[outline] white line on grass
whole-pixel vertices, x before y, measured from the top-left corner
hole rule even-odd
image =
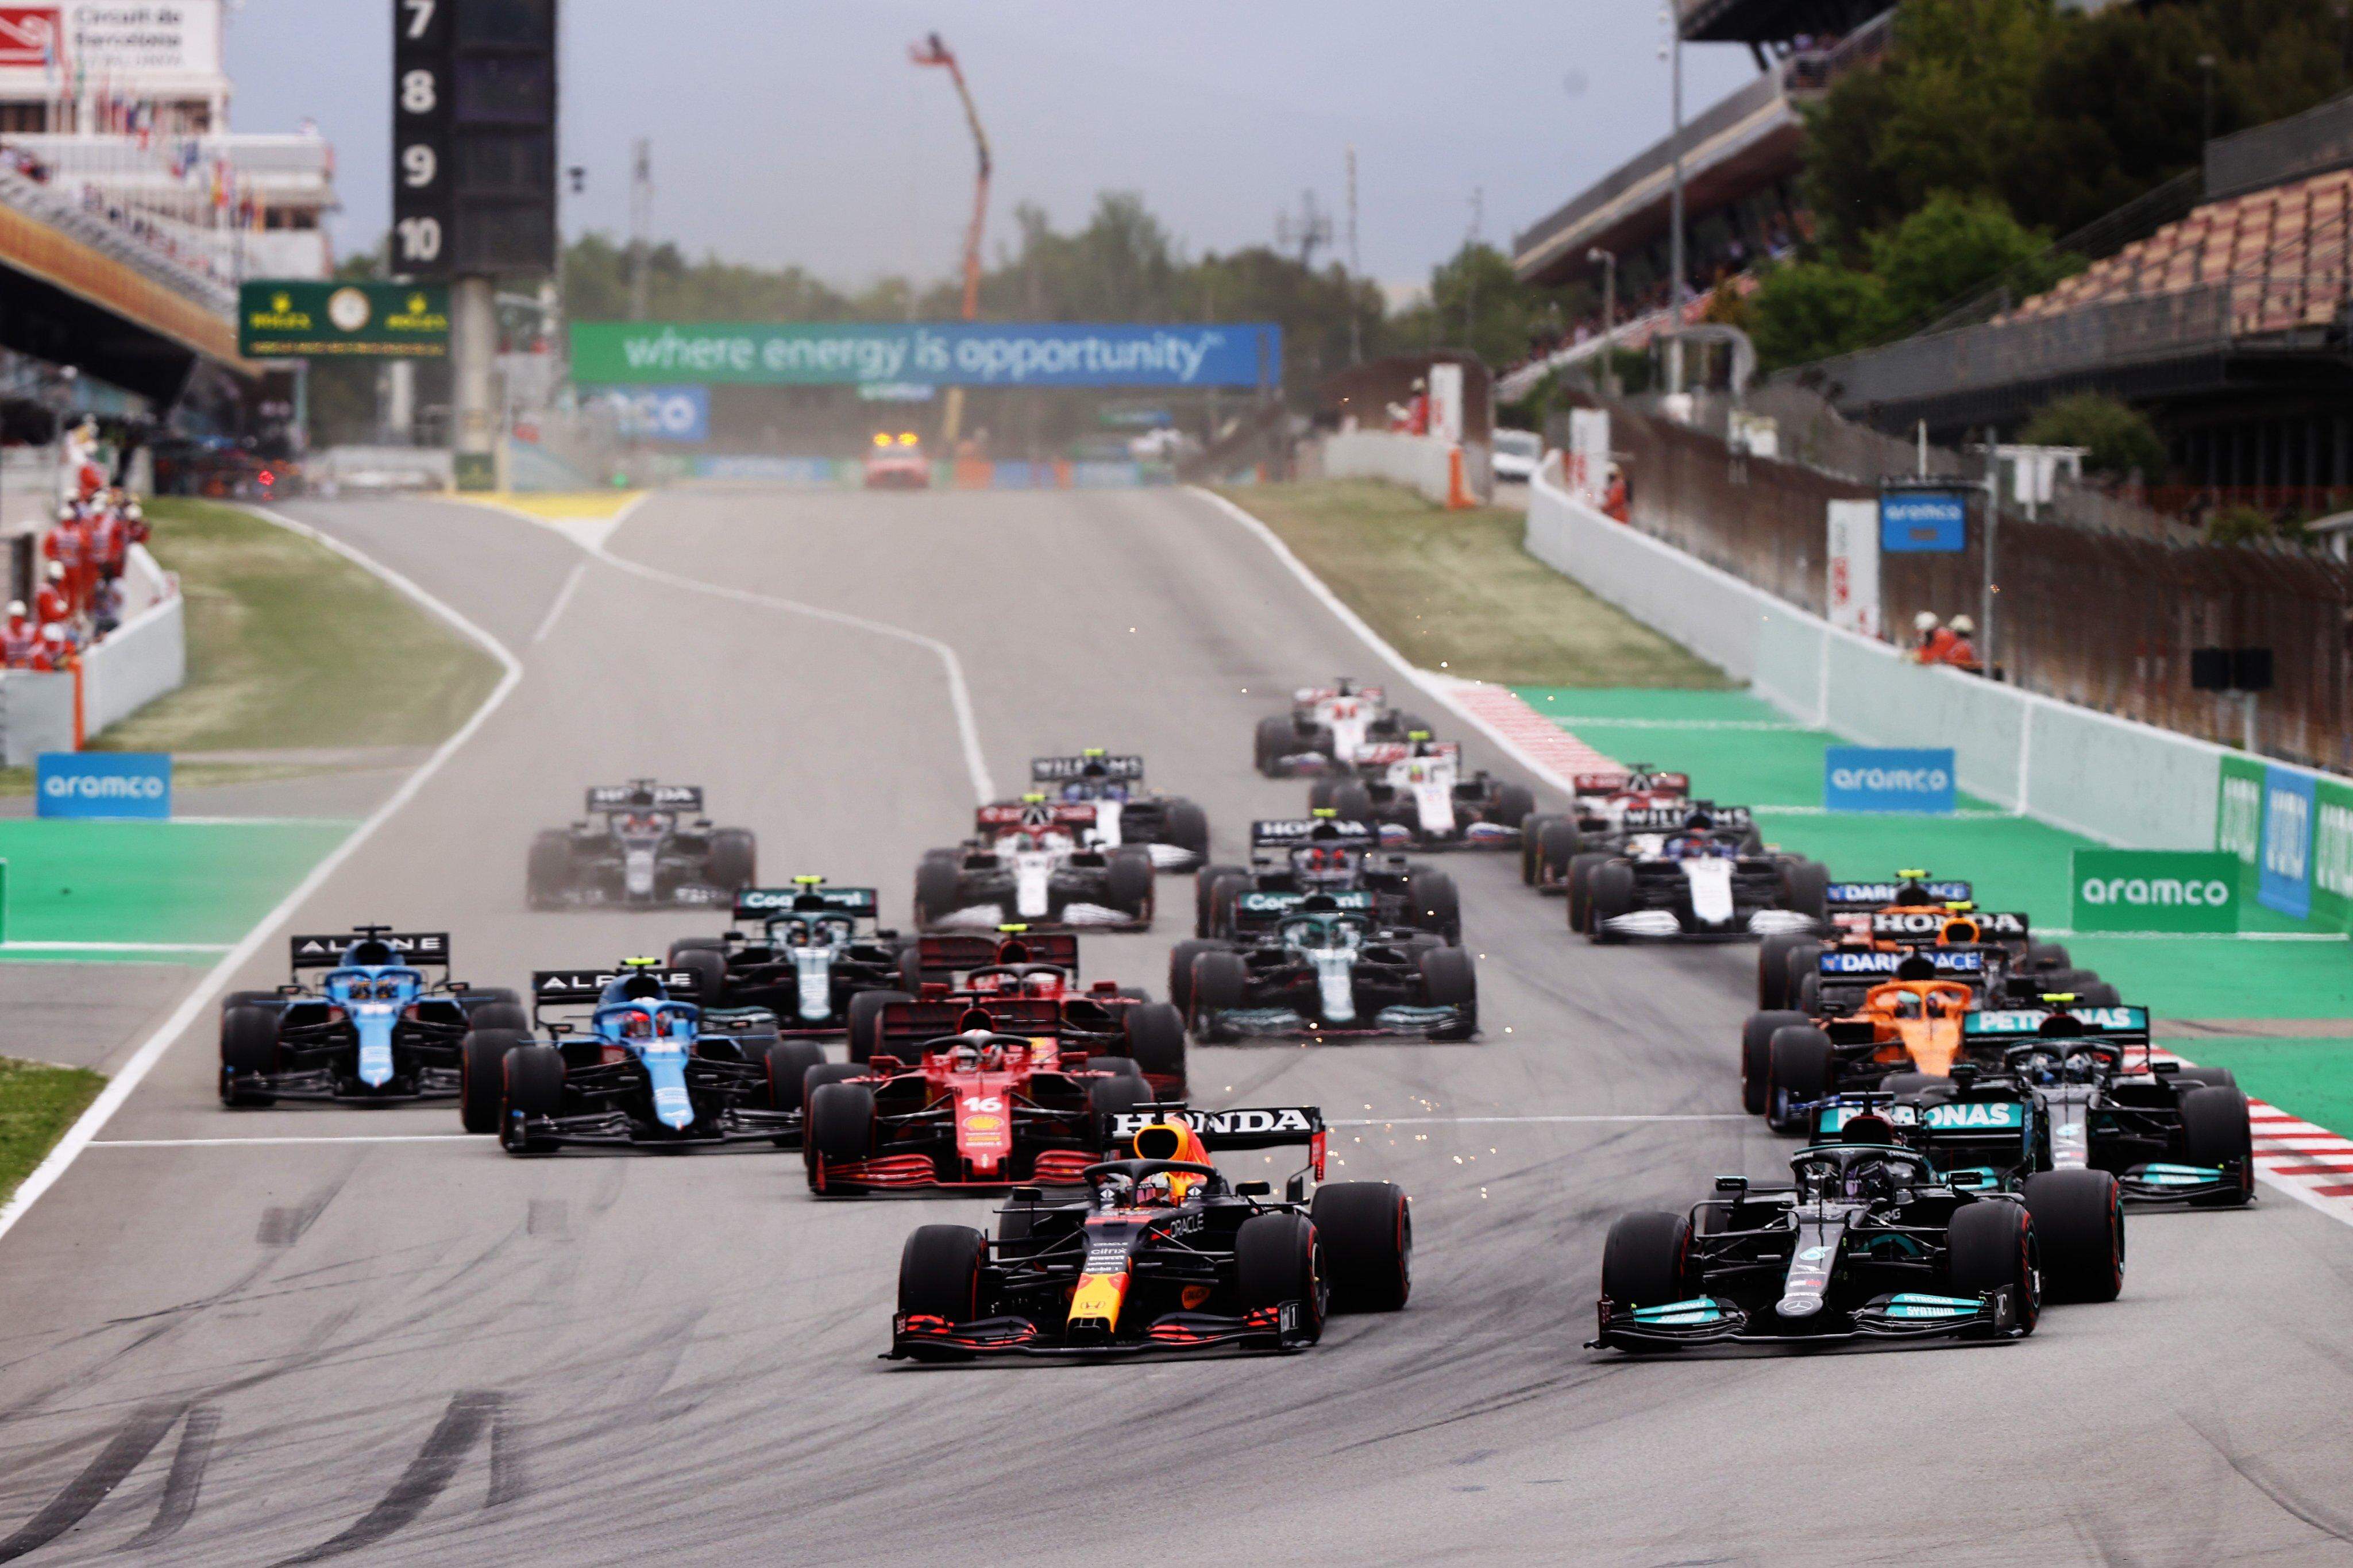
[[[382,825],[399,811],[499,708],[521,679],[523,668],[508,649],[474,623],[401,574],[309,525],[263,508],[246,506],[239,509],[319,544],[385,581],[491,653],[503,668],[501,679],[474,713],[207,972],[183,1001],[141,1044],[126,1064],[0,1209],[0,1238],[52,1186],[230,978]]]

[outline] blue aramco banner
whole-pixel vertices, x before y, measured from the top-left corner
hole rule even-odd
[[[702,324],[633,322],[577,322],[571,327],[572,375],[582,384],[702,384],[1110,387],[1264,386],[1277,384],[1282,377],[1282,329],[1274,323],[1202,324],[974,323],[970,322]]]
[[[1851,747],[1830,747],[1825,753],[1824,807],[1832,812],[1870,812],[1951,813],[1955,807],[1955,752],[1951,749],[1903,749]]]
[[[37,814],[42,817],[118,817],[168,818],[171,815],[173,758],[169,753],[43,752],[37,756],[36,783]]]

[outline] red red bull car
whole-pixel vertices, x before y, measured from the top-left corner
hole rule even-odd
[[[1309,1194],[1309,1175],[1323,1176],[1325,1131],[1320,1111],[1312,1106],[1198,1112],[1155,1105],[1106,1120],[1105,1142],[1127,1142],[1126,1155],[1090,1163],[1081,1173],[1090,1191],[1082,1200],[1049,1205],[1039,1188],[1016,1188],[994,1238],[972,1226],[936,1225],[917,1228],[902,1249],[890,1358],[950,1362],[987,1355],[1097,1357],[1218,1348],[1295,1352],[1316,1343],[1331,1313],[1400,1310],[1410,1294],[1412,1233],[1409,1201],[1400,1188],[1385,1182],[1337,1183]],[[1211,1160],[1208,1140],[1225,1152],[1304,1144],[1310,1164],[1292,1178],[1279,1202],[1266,1181],[1229,1182]]]

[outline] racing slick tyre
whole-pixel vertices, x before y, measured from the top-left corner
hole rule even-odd
[[[2080,996],[2084,989],[2099,982],[2096,971],[2075,968],[2062,968],[2042,972],[2032,977],[2041,994],[2064,994]]]
[[[806,1111],[806,1075],[813,1068],[836,1065],[828,1062],[820,1047],[814,1040],[781,1039],[771,1042],[765,1050],[769,1109],[779,1112]],[[781,1135],[774,1141],[778,1148],[790,1148],[797,1140]]]
[[[1963,1205],[1953,1213],[1947,1234],[1948,1286],[1955,1295],[1970,1296],[2008,1288],[2018,1306],[2018,1328],[2030,1335],[2038,1321],[2041,1302],[2037,1281],[2040,1259],[2033,1218],[2023,1205],[1995,1200],[1982,1200]]]
[[[1608,851],[1581,851],[1570,858],[1565,879],[1566,883],[1567,922],[1572,931],[1582,932],[1587,930],[1588,910],[1588,893],[1591,872],[1612,858]]]
[[[1588,872],[1585,892],[1588,933],[1595,942],[1615,942],[1625,939],[1607,929],[1608,921],[1633,912],[1635,899],[1635,878],[1631,865],[1613,858],[1595,867]]]
[[[2121,1006],[2121,997],[2116,986],[2105,981],[2094,981],[2078,989],[2075,1004],[2084,1007],[2110,1008]]]
[[[2172,1075],[2177,1083],[2194,1085],[2214,1085],[2237,1088],[2235,1075],[2232,1069],[2217,1068],[2180,1067]]]
[[[1834,1052],[1827,1034],[1810,1025],[1795,1025],[1778,1029],[1769,1038],[1766,1111],[1768,1126],[1776,1132],[1804,1132],[1808,1121],[1804,1110],[1790,1109],[1825,1099],[1832,1089]]]
[[[728,944],[723,937],[695,936],[678,939],[670,943],[666,954],[666,962],[674,968],[678,965],[681,955],[686,952],[700,950],[724,952]]]
[[[897,1306],[901,1316],[926,1316],[955,1323],[969,1322],[979,1316],[979,1288],[982,1267],[987,1253],[987,1239],[984,1232],[969,1226],[934,1224],[919,1226],[911,1234],[902,1250],[897,1292]],[[909,1355],[915,1360],[951,1361],[970,1359],[967,1354],[944,1345],[911,1345]]]
[[[1205,811],[1199,805],[1188,799],[1177,798],[1166,803],[1160,842],[1187,850],[1193,856],[1196,865],[1206,863],[1209,849],[1209,830]]]
[[[223,1011],[220,1036],[221,1075],[220,1092],[224,1103],[232,1106],[266,1106],[274,1103],[275,1096],[261,1089],[247,1087],[240,1081],[253,1075],[276,1072],[280,1015],[277,1009],[253,1005],[234,1005]]]
[[[927,854],[917,868],[913,896],[913,922],[919,930],[931,928],[959,907],[962,878],[959,867],[954,858],[935,858]]]
[[[720,828],[712,833],[707,862],[707,874],[713,886],[733,892],[753,886],[756,881],[756,840],[751,830],[741,828]]]
[[[1522,785],[1507,784],[1498,786],[1487,819],[1500,826],[1518,828],[1534,811],[1535,803],[1533,792]]]
[[[2069,949],[2063,944],[2052,942],[2030,942],[2027,947],[2024,967],[2031,973],[2048,973],[2063,971],[2073,967]]]
[[[803,1068],[798,1089],[791,1106],[801,1110],[806,1121],[810,1103],[818,1089],[827,1084],[868,1077],[868,1069],[859,1064],[821,1061]]]
[[[1791,999],[1794,1009],[1810,1018],[1820,1014],[1820,979],[1818,973],[1810,972],[1798,976]]]
[[[1240,868],[1229,865],[1206,865],[1196,877],[1196,938],[1208,938],[1215,934],[1216,904],[1214,899],[1216,885],[1220,879],[1229,877],[1247,879],[1248,873]]]
[[[819,1162],[857,1162],[866,1160],[872,1152],[876,1120],[874,1091],[864,1083],[818,1082],[808,1093],[803,1143],[807,1162],[814,1168]]]
[[[497,1000],[478,1003],[467,1011],[467,1023],[470,1030],[507,1029],[527,1037],[530,1031],[529,1015],[520,1004],[511,1000]]]
[[[514,1027],[476,1026],[461,1039],[459,1095],[461,1124],[467,1133],[485,1134],[497,1133],[505,1079],[504,1060],[508,1053],[525,1041],[525,1032]]]
[[[1090,1109],[1095,1116],[1128,1113],[1138,1106],[1155,1102],[1155,1095],[1135,1061],[1128,1058],[1090,1057],[1087,1067],[1110,1075],[1089,1082]]]
[[[240,1006],[266,1004],[276,1004],[282,999],[280,994],[275,991],[236,991],[227,994],[220,1005],[225,1015],[228,1009]]]
[[[1396,739],[1409,740],[1418,731],[1427,737],[1435,737],[1435,730],[1424,717],[1411,712],[1400,711],[1396,715],[1394,732]]]
[[[1218,1017],[1220,1013],[1243,1006],[1246,992],[1248,968],[1241,955],[1229,951],[1213,951],[1201,953],[1193,964],[1191,1027],[1195,1037],[1206,1043],[1225,1043],[1239,1037],[1231,1027]]]
[[[851,997],[846,1023],[848,1061],[861,1065],[871,1060],[883,1046],[882,1010],[889,1005],[915,1000],[910,994],[892,990],[876,990],[857,993]]]
[[[1333,792],[1339,781],[1326,777],[1320,777],[1311,781],[1308,800],[1309,813],[1331,807]]]
[[[1620,1216],[1611,1226],[1605,1243],[1601,1276],[1601,1292],[1615,1307],[1663,1306],[1687,1299],[1693,1293],[1690,1271],[1691,1230],[1685,1215],[1654,1211],[1639,1211]]]
[[[504,1055],[499,1133],[508,1152],[518,1154],[551,1153],[554,1145],[516,1131],[516,1117],[553,1117],[560,1112],[565,1068],[563,1054],[553,1046],[522,1043]]]
[[[1237,1290],[1242,1313],[1278,1308],[1287,1302],[1298,1303],[1297,1330],[1312,1342],[1319,1337],[1331,1288],[1324,1270],[1323,1247],[1315,1226],[1306,1215],[1292,1212],[1261,1214],[1245,1220],[1235,1233]]]
[[[2052,1302],[2101,1302],[2114,1300],[2121,1291],[2126,1266],[2125,1222],[2118,1183],[2110,1173],[2077,1168],[2046,1171],[2029,1177],[2021,1188],[2025,1205],[2031,1217],[2042,1257],[2042,1278],[2045,1299]]]
[[[1396,1311],[1404,1307],[1410,1294],[1412,1236],[1409,1199],[1400,1187],[1388,1182],[1345,1182],[1321,1187],[1314,1194],[1309,1215],[1323,1246],[1331,1313]]]
[[[1548,891],[1566,883],[1577,857],[1583,851],[1582,831],[1573,816],[1553,816],[1543,818],[1536,836],[1535,880],[1540,891]]]
[[[1368,822],[1372,820],[1373,806],[1369,790],[1360,782],[1354,780],[1336,781],[1331,792],[1328,803],[1339,821]]]
[[[1461,939],[1461,923],[1459,889],[1451,874],[1441,871],[1418,868],[1409,876],[1407,891],[1411,924],[1441,936],[1450,946],[1459,946]]]
[[[1427,1005],[1460,1007],[1463,1016],[1460,1024],[1432,1032],[1429,1038],[1437,1041],[1457,1041],[1472,1039],[1477,1030],[1477,1005],[1475,971],[1472,955],[1458,947],[1437,947],[1422,952],[1418,964],[1424,984]]]
[[[528,853],[526,882],[527,904],[533,909],[554,908],[572,881],[574,868],[569,836],[562,830],[545,830],[535,835]]]
[[[720,1006],[725,992],[727,965],[724,952],[702,947],[674,948],[670,960],[671,967],[694,974],[696,984],[693,998],[704,1008]]]
[[[1270,716],[1261,720],[1256,728],[1254,750],[1254,765],[1259,772],[1269,776],[1280,776],[1277,766],[1282,757],[1311,748],[1304,745],[1292,720],[1283,716]]]
[[[1816,941],[1801,939],[1788,950],[1784,962],[1782,1001],[1778,1005],[1797,1008],[1799,993],[1806,976],[1817,974],[1824,944]]]
[[[1110,906],[1129,914],[1136,924],[1148,927],[1154,916],[1156,874],[1149,850],[1142,846],[1123,846],[1113,850],[1108,859],[1106,895]]]
[[[1802,933],[1777,932],[1764,935],[1760,941],[1757,962],[1757,1005],[1761,1009],[1777,1011],[1787,1007],[1789,991],[1788,975],[1790,952],[1798,946],[1811,941]]]
[[[2191,1089],[2181,1096],[2179,1104],[2186,1163],[2201,1166],[2226,1167],[2235,1161],[2242,1174],[2238,1189],[2222,1194],[2194,1200],[2200,1206],[2239,1206],[2250,1202],[2253,1194],[2254,1172],[2247,1097],[2234,1086],[2209,1084]]]
[[[1532,887],[1537,885],[1538,851],[1541,834],[1545,824],[1556,818],[1544,815],[1533,815],[1523,819],[1520,825],[1520,869],[1523,885]]]
[[[1176,1097],[1182,1098],[1186,1080],[1186,1037],[1182,1014],[1171,1004],[1145,1002],[1125,1010],[1124,1035],[1128,1057],[1145,1075],[1176,1079]]]
[[[1210,879],[1206,897],[1206,928],[1197,933],[1206,937],[1224,937],[1232,934],[1234,907],[1240,894],[1251,889],[1251,879],[1248,873],[1228,869]]]
[[[1819,862],[1793,858],[1785,864],[1783,869],[1783,907],[1790,911],[1805,915],[1818,921],[1827,919],[1827,894],[1830,879],[1827,868]]]
[[[1778,1009],[1760,1011],[1751,1015],[1743,1026],[1741,1047],[1741,1076],[1744,1110],[1752,1116],[1765,1113],[1769,1102],[1770,1045],[1773,1037],[1781,1028],[1808,1026],[1809,1021],[1803,1014]]]
[[[1877,1085],[1876,1091],[1902,1097],[1920,1097],[1948,1098],[1954,1083],[1951,1078],[1914,1071],[1900,1071],[1886,1075]]]
[[[1193,992],[1192,976],[1195,961],[1203,952],[1221,950],[1223,942],[1196,938],[1179,941],[1170,951],[1167,994],[1170,1005],[1176,1008],[1181,1020],[1190,1016]]]

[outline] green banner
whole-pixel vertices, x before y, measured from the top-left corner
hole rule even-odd
[[[446,355],[450,327],[447,287],[367,281],[265,280],[250,280],[240,285],[238,309],[239,353],[246,357],[264,359],[324,356],[438,357]]]
[[[2084,849],[2073,852],[2072,926],[2078,931],[2147,931],[2197,932],[2234,931],[2238,929],[2242,878],[2240,862],[2229,852]]]
[[[757,384],[1032,387],[1146,387],[1271,386],[1282,381],[1282,329],[1275,323],[1075,323],[1071,322],[715,323],[581,321],[571,326],[572,376],[580,384]]]
[[[2327,930],[2353,929],[2353,787],[2330,776],[2232,753],[2221,759],[2215,847],[2238,861],[2242,895],[2260,898],[2268,908]]]

